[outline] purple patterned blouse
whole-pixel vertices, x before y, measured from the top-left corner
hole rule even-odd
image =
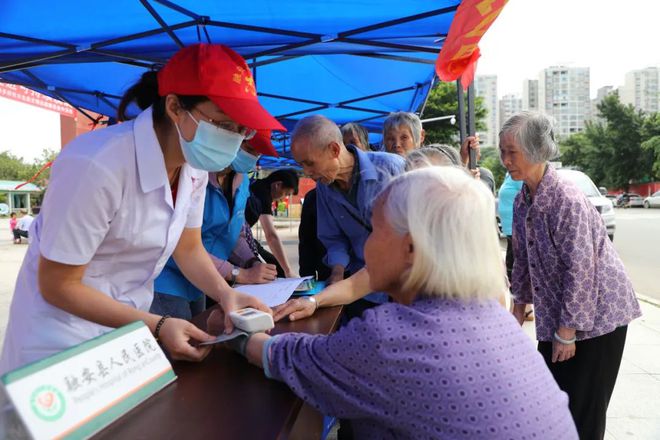
[[[549,165],[532,201],[526,184],[514,202],[513,241],[515,258],[512,277],[512,293],[516,303],[534,304],[534,311],[536,318],[536,333],[538,341],[552,341],[554,332],[561,326],[577,330],[576,335],[577,340],[585,340],[606,334],[642,315],[631,283],[607,233],[599,213],[579,188],[572,183],[561,179],[553,167]]]
[[[360,318],[356,318],[332,335],[325,336],[290,333],[268,339],[263,351],[264,369],[268,377],[283,381],[301,398],[322,413],[351,420],[356,439],[373,439],[578,439],[568,407],[568,398],[558,387],[540,355],[510,313],[495,302],[464,303],[436,298],[416,300],[410,307],[390,302],[368,310]]]

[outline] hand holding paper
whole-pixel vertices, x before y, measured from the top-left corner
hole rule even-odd
[[[241,285],[237,285],[235,289],[253,296],[257,298],[270,307],[282,304],[287,301],[300,284],[312,277],[304,277],[302,278],[279,278],[269,283],[263,284]]]

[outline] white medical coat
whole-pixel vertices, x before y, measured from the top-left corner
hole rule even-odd
[[[111,329],[80,318],[47,303],[39,291],[37,273],[39,256],[68,265],[88,265],[82,282],[121,302],[143,311],[149,310],[153,297],[153,282],[175,249],[184,228],[199,228],[202,224],[207,173],[184,164],[180,172],[176,203],[172,204],[172,196],[162,152],[153,127],[151,109],[147,109],[134,120],[80,136],[63,149],[53,165],[50,183],[39,215],[31,231],[34,236],[20,270],[12,302],[0,365],[1,374],[103,334]]]

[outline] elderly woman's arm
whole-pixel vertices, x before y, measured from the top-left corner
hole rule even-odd
[[[273,308],[274,316],[274,320],[277,321],[287,316],[292,321],[306,318],[313,315],[318,308],[349,304],[365,296],[370,293],[369,282],[369,275],[367,269],[363,268],[348,278],[333,284],[327,287],[321,292],[314,296],[315,303],[302,298],[295,298]]]
[[[564,339],[570,339],[575,335],[575,330],[584,331],[589,331],[593,329],[594,321],[598,299],[598,291],[595,279],[596,275],[595,267],[598,242],[597,229],[599,225],[591,225],[593,207],[587,199],[571,199],[567,198],[562,200],[557,208],[553,231],[551,231],[557,253],[562,261],[564,269],[560,275],[561,279],[563,304],[559,320],[558,335]]]
[[[533,300],[530,276],[528,266],[527,248],[524,244],[526,235],[524,214],[520,213],[520,208],[516,208],[521,201],[517,200],[514,204],[513,227],[513,235],[512,239],[514,256],[515,256],[513,267],[511,283],[511,291],[514,302],[513,314],[522,326],[524,319],[525,309],[527,304],[532,304]]]
[[[378,368],[364,369],[365,362],[370,361],[370,365],[375,365],[378,358],[377,348],[380,340],[380,333],[375,325],[375,316],[367,311],[363,319],[355,319],[332,335],[326,336],[289,333],[273,337],[263,334],[255,334],[247,341],[246,356],[251,363],[264,368],[265,374],[270,378],[285,382],[295,393],[320,412],[341,417],[366,417],[383,410],[391,404],[382,397],[386,387],[391,384],[379,383]]]

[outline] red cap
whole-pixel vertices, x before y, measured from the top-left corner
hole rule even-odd
[[[252,74],[245,60],[237,53],[227,46],[216,44],[197,44],[180,49],[158,73],[159,96],[171,94],[206,96],[237,123],[253,129],[287,130],[259,104]]]
[[[253,148],[260,154],[276,157],[280,157],[273,145],[271,139],[271,130],[258,130],[253,138],[247,141],[252,148]]]

